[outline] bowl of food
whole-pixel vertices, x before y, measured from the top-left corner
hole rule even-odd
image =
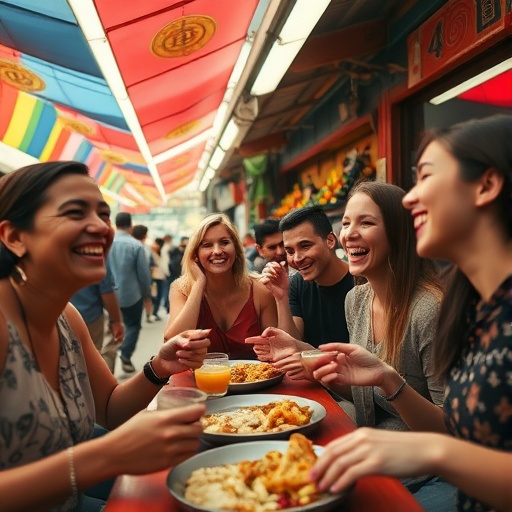
[[[307,434],[315,429],[326,416],[326,408],[316,401],[293,395],[265,394],[254,394],[252,395],[242,395],[228,396],[212,401],[207,401],[205,414],[201,419],[204,429],[201,437],[202,441],[211,445],[230,444],[257,440],[286,439],[296,432]]]
[[[295,433],[288,441],[257,441],[220,447],[203,452],[178,465],[169,472],[167,479],[167,486],[171,494],[179,501],[181,509],[188,512],[199,511],[203,512],[243,510],[265,511],[270,510],[285,510],[289,512],[309,511],[322,512],[336,509],[345,498],[347,492],[337,494],[319,493],[314,482],[310,480],[309,474],[318,456],[322,451],[322,447],[316,446],[303,435]]]
[[[274,386],[281,382],[284,376],[284,372],[278,369],[273,367],[270,363],[262,362],[255,360],[230,360],[231,372],[231,377],[228,388],[228,394],[233,394],[246,393],[263,389]]]
[[[301,363],[307,375],[313,378],[313,372],[320,367],[333,361],[334,362],[339,352],[335,351],[323,351],[319,349],[315,349],[311,350],[301,351],[300,357]]]

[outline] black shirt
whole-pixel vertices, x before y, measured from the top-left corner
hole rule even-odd
[[[349,335],[345,315],[344,303],[346,295],[354,286],[354,278],[349,272],[337,283],[330,286],[321,286],[314,282],[306,282],[298,271],[290,277],[289,288],[289,299],[292,316],[301,317],[304,322],[304,341],[316,347],[323,343],[334,342],[349,342]]]

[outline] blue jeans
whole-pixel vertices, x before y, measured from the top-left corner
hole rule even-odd
[[[168,314],[169,312],[169,295],[171,280],[170,281],[170,276],[167,276],[163,282],[162,296],[163,298],[163,305],[167,312]]]
[[[409,489],[418,503],[424,508],[425,512],[454,512],[456,509],[456,502],[457,488],[442,479],[438,477],[433,477],[418,488],[409,488]],[[403,484],[407,487],[406,483]]]
[[[121,354],[121,358],[125,360],[130,360],[132,355],[135,350],[141,328],[141,319],[143,311],[143,300],[142,298],[130,307],[120,307],[125,327],[125,338],[120,348]]]
[[[81,500],[75,508],[73,512],[102,512],[106,505],[106,501],[109,495],[115,480],[116,479],[110,479],[99,483],[85,490],[81,497]],[[96,438],[106,434],[108,431],[99,425],[95,423],[92,438]]]
[[[152,296],[153,306],[153,316],[157,316],[162,298],[162,294],[163,290],[164,280],[157,279],[153,279],[152,282],[156,284],[156,296]]]
[[[106,501],[86,495],[82,495],[81,499],[77,506],[74,508],[73,512],[103,512],[106,505]]]

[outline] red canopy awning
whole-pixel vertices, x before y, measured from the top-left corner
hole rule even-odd
[[[91,36],[79,26],[74,13],[66,0],[43,2],[6,0],[1,19],[3,29],[0,33],[0,140],[40,159],[57,158],[63,155],[93,164],[91,171],[101,185],[146,207],[154,204],[156,198],[173,192],[193,180],[205,146],[205,138],[198,137],[198,145],[155,166],[159,174],[152,173],[140,151],[140,144],[131,132],[86,40]],[[149,2],[126,0],[121,3],[108,0],[82,0],[81,7],[87,6],[90,20],[99,19],[120,72],[144,138],[144,144],[153,158],[212,129],[216,113],[225,96],[228,83],[258,4],[258,0],[153,0]]]

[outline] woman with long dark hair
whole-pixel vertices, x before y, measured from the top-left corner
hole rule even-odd
[[[444,383],[434,372],[433,344],[443,290],[435,263],[416,254],[414,229],[412,219],[402,205],[405,190],[392,184],[366,181],[355,186],[350,193],[342,221],[340,240],[348,259],[350,273],[355,276],[356,286],[346,295],[345,314],[350,335],[350,343],[361,346],[395,369],[418,394],[439,407],[443,405]],[[355,408],[356,422],[359,427],[375,427],[380,429],[408,431],[408,427],[389,401],[371,386],[352,386],[351,391]],[[426,511],[438,512],[454,510],[454,487],[433,476],[422,475],[403,481]]]
[[[418,394],[394,368],[361,347],[350,344],[335,346],[339,353],[337,361],[316,370],[315,377],[327,384],[347,384],[378,387],[411,429],[419,432],[400,433],[364,428],[328,444],[312,473],[320,488],[338,492],[366,474],[384,474],[401,477],[429,474],[439,475],[458,488],[458,511],[512,510],[510,479],[512,472],[512,184],[512,117],[499,115],[431,131],[425,138],[418,151],[417,183],[403,199],[403,204],[412,213],[416,235],[416,249],[420,256],[453,261],[455,266],[441,308],[434,352],[437,372],[447,380],[444,410]],[[322,347],[329,351],[334,345],[328,344]]]

